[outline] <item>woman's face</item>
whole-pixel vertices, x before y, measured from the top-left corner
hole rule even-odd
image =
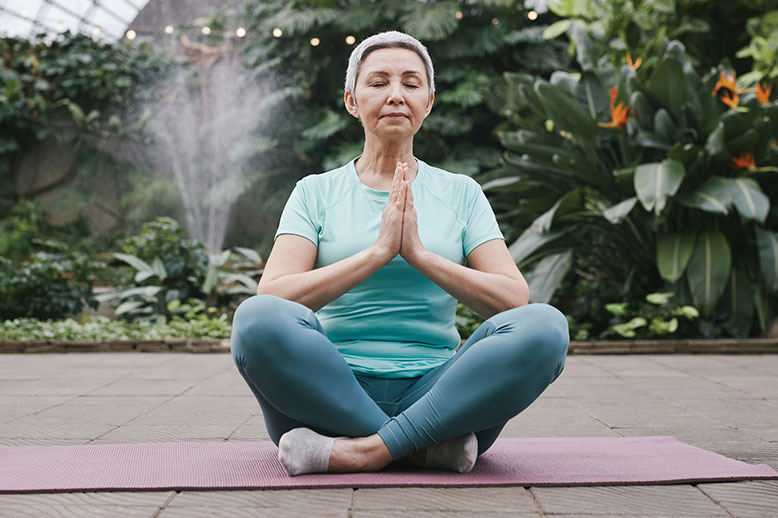
[[[360,68],[356,82],[354,96],[347,92],[344,97],[348,112],[361,120],[365,131],[373,134],[382,139],[393,139],[413,136],[419,129],[423,121],[431,111],[432,105],[423,61],[416,52],[403,48],[386,48],[373,51],[365,58]]]

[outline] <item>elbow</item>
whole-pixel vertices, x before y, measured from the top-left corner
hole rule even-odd
[[[530,298],[530,289],[528,284],[526,280],[522,277],[522,279],[517,282],[517,286],[512,295],[511,308],[523,306],[529,304]]]

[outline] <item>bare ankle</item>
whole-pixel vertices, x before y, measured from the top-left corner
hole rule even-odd
[[[353,472],[376,471],[386,466],[392,459],[391,455],[381,439],[377,435],[373,436],[352,439],[346,438],[338,439],[334,442],[330,457],[329,472]],[[380,443],[374,439],[377,437]]]

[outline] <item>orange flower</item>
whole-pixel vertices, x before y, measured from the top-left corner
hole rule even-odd
[[[730,161],[730,165],[735,169],[747,169],[751,171],[755,170],[756,166],[753,154],[749,152],[745,152],[736,157],[732,158]]]
[[[737,92],[735,92],[730,95],[731,92],[725,91],[720,100],[732,109],[735,109],[739,104],[739,96]]]
[[[730,90],[735,95],[738,91],[737,85],[735,79],[736,78],[735,74],[727,75],[724,71],[720,71],[720,76],[718,81],[714,87],[712,94],[715,97],[720,89],[723,88]]]
[[[768,104],[771,91],[773,86],[766,84],[761,83],[756,85],[756,94],[758,101],[762,104]]]
[[[599,123],[598,125],[602,127],[616,127],[620,129],[624,126],[631,117],[629,112],[629,108],[620,103],[616,104],[615,102],[618,95],[618,87],[612,87],[609,92],[610,96],[610,103],[611,121],[607,123]]]
[[[633,63],[631,56],[629,52],[627,52],[627,62],[628,66],[629,66],[635,70],[636,70],[641,66],[642,62],[642,58],[638,57],[636,61]]]

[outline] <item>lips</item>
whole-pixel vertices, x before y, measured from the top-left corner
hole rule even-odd
[[[391,113],[389,113],[382,116],[381,118],[390,117],[390,118],[394,118],[407,117],[407,115],[403,113],[395,112]]]

